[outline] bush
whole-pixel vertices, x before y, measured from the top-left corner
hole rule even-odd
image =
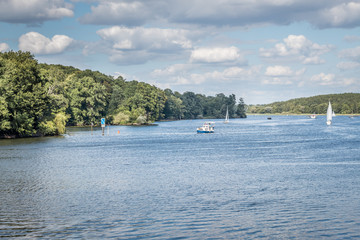
[[[146,116],[142,115],[141,115],[136,119],[136,123],[141,124],[145,124],[146,122]]]
[[[120,112],[114,116],[113,123],[116,124],[124,124],[128,123],[130,118],[128,114],[125,112]]]
[[[57,132],[57,130],[54,122],[52,121],[44,121],[46,122],[41,122],[39,126],[39,131],[41,135],[48,136],[52,136],[56,134]]]
[[[55,115],[54,123],[56,128],[57,133],[60,134],[64,134],[66,130],[66,124],[67,120],[69,117],[64,113],[60,112]]]

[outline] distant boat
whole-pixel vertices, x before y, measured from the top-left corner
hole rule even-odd
[[[336,116],[334,111],[332,111],[332,117],[335,117]]]
[[[329,102],[329,103],[327,111],[327,125],[331,125],[332,123],[332,112],[333,114],[332,107],[330,101]]]
[[[197,133],[214,133],[214,124],[216,123],[212,122],[205,122],[202,127],[197,128]]]
[[[228,108],[227,106],[226,114],[225,118],[224,123],[229,123],[229,117]]]
[[[316,114],[313,114],[309,116],[311,119],[316,119],[317,115],[316,117]]]
[[[268,121],[269,120],[273,119],[271,117],[267,117]]]

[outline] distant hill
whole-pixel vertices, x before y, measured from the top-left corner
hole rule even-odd
[[[313,96],[314,97],[300,98],[292,99],[287,101],[279,102],[275,102],[270,104],[260,105],[252,105],[248,107],[247,113],[262,113],[285,114],[325,114],[326,112],[329,100],[331,101],[332,107],[336,114],[360,114],[360,93],[345,93],[341,94],[333,94]]]

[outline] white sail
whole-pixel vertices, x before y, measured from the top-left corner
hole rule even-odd
[[[332,121],[332,111],[333,113],[332,108],[330,101],[329,102],[329,103],[327,111],[327,123],[326,121],[327,125],[331,125]]]
[[[228,123],[229,121],[228,106],[227,108],[226,115],[224,123]]]

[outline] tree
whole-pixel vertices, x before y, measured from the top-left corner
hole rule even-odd
[[[116,112],[120,105],[124,104],[125,98],[126,97],[124,92],[125,90],[125,81],[121,76],[113,80],[112,87],[111,98],[110,98],[108,110],[108,114],[112,115],[116,114]]]
[[[139,112],[143,112],[136,109],[143,109],[145,112],[146,121],[149,122],[155,121],[161,117],[163,109],[165,105],[166,97],[164,92],[154,86],[141,82],[137,84],[135,92],[133,96],[129,98],[128,103],[129,107],[131,111],[137,110]]]
[[[66,90],[67,98],[70,100],[69,107],[66,112],[71,115],[70,124],[75,125],[81,126],[85,125],[89,125],[93,123],[99,122],[102,117],[106,115],[106,110],[107,102],[106,100],[107,94],[105,86],[97,82],[91,77],[87,76],[83,77],[77,74],[73,74],[68,76],[66,80]]]
[[[0,53],[0,93],[2,105],[1,112],[1,130],[0,135],[33,136],[42,134],[40,129],[41,123],[47,120],[46,110],[50,107],[50,103],[45,86],[45,80],[40,77],[37,62],[29,52],[14,52]]]
[[[239,101],[239,105],[238,103],[236,114],[241,118],[245,118],[247,117],[246,114],[246,106],[242,97],[241,99],[240,97]]]
[[[185,107],[184,113],[184,117],[187,119],[194,119],[199,117],[202,116],[203,112],[203,106],[201,106],[200,102],[197,96],[192,92],[186,92],[182,95],[181,99]]]
[[[167,100],[164,107],[163,114],[165,119],[181,119],[183,118],[184,106],[182,100],[178,97],[176,97],[174,93],[169,89],[165,89],[164,92],[166,96]]]

